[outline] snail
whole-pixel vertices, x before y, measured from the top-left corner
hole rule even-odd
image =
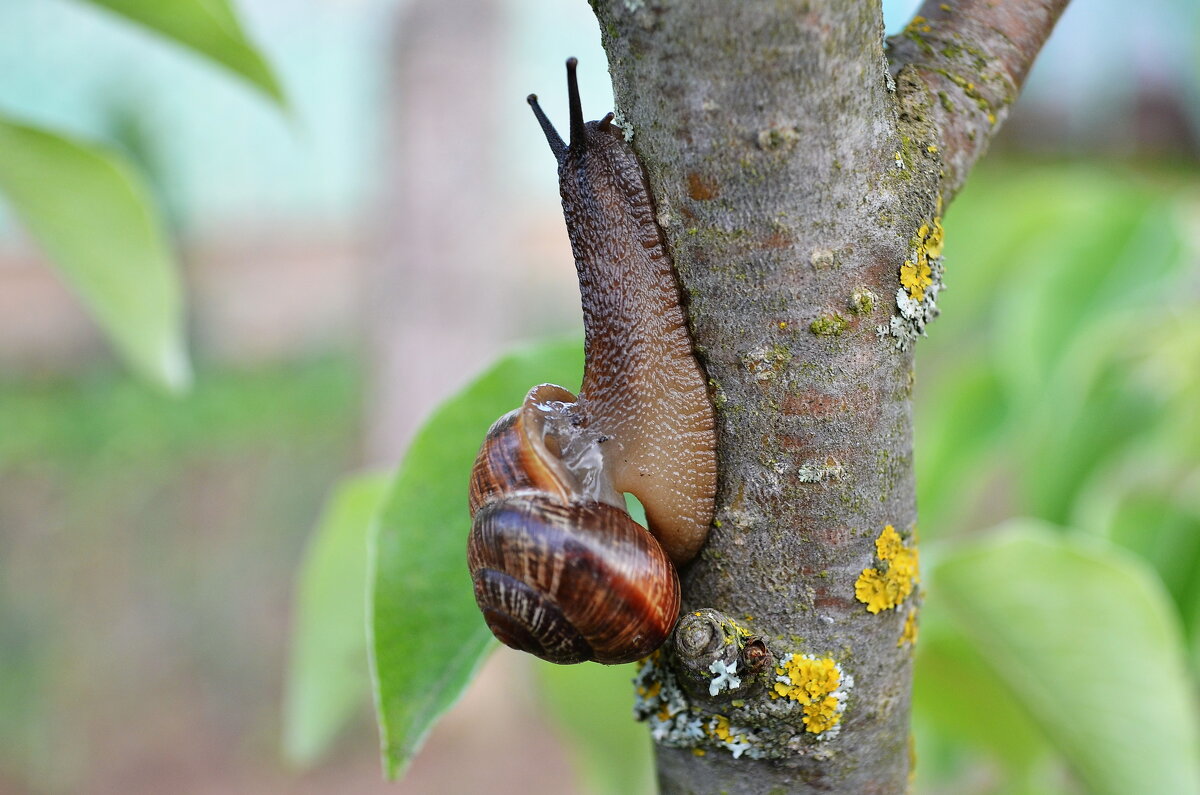
[[[533,386],[521,407],[497,420],[487,434],[470,477],[470,506],[473,522],[467,550],[476,599],[491,631],[503,643],[556,663],[624,663],[646,656],[664,642],[678,617],[680,598],[677,568],[692,558],[704,542],[713,516],[716,481],[714,413],[702,371],[693,351],[679,286],[656,219],[642,167],[609,112],[602,120],[584,123],[573,58],[567,61],[570,120],[569,145],[563,141],[532,95],[527,98],[558,163],[561,197],[580,284],[585,330],[585,370],[578,396],[557,385]],[[625,508],[624,492],[634,494],[645,508],[649,531],[632,520]]]

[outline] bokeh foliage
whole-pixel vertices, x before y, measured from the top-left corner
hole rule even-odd
[[[286,630],[288,582],[299,560],[308,526],[328,486],[353,460],[362,399],[362,369],[347,357],[324,357],[243,369],[203,365],[189,394],[171,397],[104,364],[69,377],[0,377],[0,781],[0,791],[49,793],[112,790],[121,749],[136,745],[142,760],[158,760],[227,742],[246,751],[250,741],[265,760],[279,720],[276,703]],[[216,744],[209,732],[218,713],[225,728]],[[365,684],[366,670],[361,652],[356,669]]]
[[[191,367],[186,350],[184,304],[177,260],[168,239],[162,212],[146,180],[126,155],[105,143],[82,140],[11,118],[0,107],[0,194],[93,316],[118,353],[136,374],[170,392],[183,392],[191,384]],[[230,0],[85,0],[217,64],[284,108],[284,92],[267,62],[242,28]]]

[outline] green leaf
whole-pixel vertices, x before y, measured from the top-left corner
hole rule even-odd
[[[191,381],[190,367],[184,346],[181,290],[178,275],[152,196],[130,165],[117,153],[0,117],[0,188],[19,217],[86,304],[118,350],[134,370],[171,391],[183,391]]]
[[[591,791],[615,795],[653,791],[653,762],[650,739],[645,725],[635,721],[632,714],[633,690],[632,681],[636,673],[636,664],[613,666],[589,665],[563,666],[537,661],[536,670],[543,699],[556,722],[563,728],[577,768]]]
[[[1200,497],[1195,486],[1200,470],[1193,454],[1172,456],[1168,446],[1148,436],[1143,445],[1093,479],[1077,500],[1074,511],[1077,526],[1083,527],[1134,553],[1151,565],[1174,602],[1188,635],[1192,637],[1200,601]]]
[[[921,510],[922,536],[938,538],[956,525],[950,520],[973,502],[980,483],[988,475],[995,442],[1001,437],[1009,419],[1005,396],[991,363],[974,357],[956,357],[954,377],[942,378],[927,385],[919,378],[917,383],[915,460],[917,472],[918,500]]]
[[[1020,492],[1030,513],[1051,521],[1067,521],[1072,503],[1081,489],[1098,468],[1120,454],[1121,450],[1152,428],[1155,418],[1152,397],[1128,388],[1127,372],[1116,366],[1110,366],[1094,379],[1095,385],[1085,396],[1071,397],[1047,384],[1046,403],[1055,405],[1038,412],[1040,419],[1028,417],[1023,448],[1015,453],[1018,461],[1036,461],[1038,465],[1020,468]]]
[[[1090,792],[1120,795],[1133,792],[1200,792],[1200,734],[1179,629],[1160,585],[1138,562],[1110,545],[1057,537],[1047,525],[1029,520],[1010,523],[985,540],[964,546],[942,558],[932,571],[931,590],[937,591],[958,627],[1073,767]]]
[[[914,715],[949,738],[990,752],[1003,762],[1010,775],[1019,777],[1026,774],[1047,752],[1046,740],[974,645],[947,624],[944,606],[935,598],[935,591],[928,594],[921,609],[920,632],[915,669],[913,700]]]
[[[445,402],[422,427],[403,460],[396,480],[377,518],[372,542],[373,614],[369,621],[376,703],[386,773],[393,778],[402,774],[436,720],[456,701],[489,651],[496,645],[476,606],[466,563],[466,541],[469,529],[467,489],[470,470],[486,431],[499,416],[519,406],[528,390],[535,384],[553,380],[572,388],[580,382],[582,371],[582,345],[575,341],[542,344],[507,356],[459,394]]]
[[[286,684],[283,744],[284,756],[295,765],[306,766],[316,762],[365,700],[369,690],[366,631],[367,557],[368,528],[390,482],[390,473],[366,473],[344,479],[329,498],[307,550],[297,581],[290,667]]]
[[[284,92],[266,60],[244,31],[229,0],[86,0],[94,5],[104,8],[166,36],[217,63],[241,78],[282,106],[287,105]]]
[[[1102,182],[1073,195],[1057,207],[1046,209],[1057,224],[1024,241],[1015,255],[1021,270],[998,288],[1002,335],[993,335],[994,354],[1021,406],[1038,406],[1044,399],[1045,380],[1065,357],[1069,344],[1112,306],[1121,306],[1122,288],[1126,299],[1138,299],[1146,292],[1147,282],[1135,280],[1137,262],[1162,252],[1156,233],[1162,232],[1161,208],[1153,208],[1143,195],[1132,189],[1123,192]],[[1144,267],[1162,270],[1162,262],[1145,263]],[[1086,181],[1077,187],[1088,188]]]

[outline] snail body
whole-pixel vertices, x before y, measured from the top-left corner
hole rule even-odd
[[[678,567],[690,560],[704,543],[713,514],[716,479],[714,417],[703,374],[694,355],[677,282],[658,227],[640,163],[609,116],[584,124],[572,58],[567,62],[571,113],[570,146],[563,142],[532,96],[528,98],[559,164],[560,190],[580,283],[585,329],[585,372],[579,396],[549,383],[532,388],[521,407],[499,419],[488,433],[471,475],[470,502],[473,524],[467,552],[476,598],[490,628],[502,642],[556,663],[590,660],[611,664],[636,660],[657,648],[670,632],[679,611]],[[625,492],[635,494],[646,510],[649,532],[631,519],[625,509]]]

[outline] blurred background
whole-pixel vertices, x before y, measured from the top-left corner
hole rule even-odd
[[[595,21],[583,0],[239,0],[240,17],[280,77],[290,108],[284,112],[207,62],[117,17],[69,0],[8,0],[0,5],[0,112],[119,147],[145,174],[166,215],[183,271],[195,385],[182,397],[168,397],[124,371],[90,317],[0,200],[0,792],[498,792],[496,781],[517,781],[521,792],[563,792],[572,770],[523,662],[501,652],[432,737],[403,784],[383,785],[369,704],[326,756],[306,768],[285,762],[280,750],[281,707],[294,575],[327,490],[344,473],[394,465],[422,417],[513,342],[577,329],[578,301],[551,157],[523,99],[536,90],[552,119],[566,120],[562,59],[578,55],[586,115],[599,118],[612,103]],[[948,217],[943,315],[918,350],[917,454],[923,539],[970,533],[1012,516],[1034,516],[1104,535],[1141,557],[1166,586],[1200,671],[1200,44],[1200,8],[1191,0],[1162,0],[1133,14],[1116,0],[1074,0],[1043,53],[1007,125]],[[956,734],[936,705],[920,710],[923,792],[1002,792],[1009,786],[992,747]],[[886,2],[889,32],[902,28],[916,3]],[[1052,759],[1040,774],[1070,792],[1069,778]]]

